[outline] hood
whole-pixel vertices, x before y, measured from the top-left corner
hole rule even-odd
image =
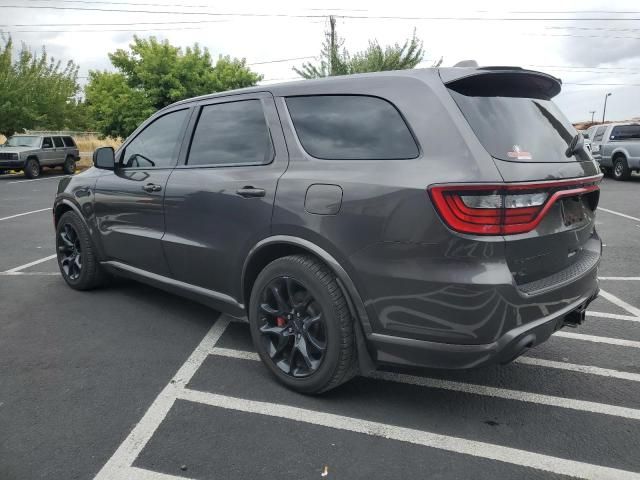
[[[38,150],[38,148],[30,147],[12,147],[0,146],[0,152],[5,153],[20,153]]]

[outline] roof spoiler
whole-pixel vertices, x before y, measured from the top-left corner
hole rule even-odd
[[[508,66],[489,66],[489,67],[450,69],[440,70],[440,75],[443,82],[449,88],[462,94],[470,96],[490,96],[523,97],[536,98],[548,100],[560,93],[562,84],[560,79],[541,72]]]

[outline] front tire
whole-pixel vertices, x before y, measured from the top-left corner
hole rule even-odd
[[[628,166],[625,158],[621,156],[617,156],[613,163],[613,179],[620,181],[627,180],[630,176],[630,170]]]
[[[63,171],[65,174],[72,175],[75,173],[76,167],[75,159],[71,156],[67,156],[63,165]]]
[[[70,287],[77,290],[87,290],[95,288],[103,284],[105,279],[105,274],[99,262],[87,228],[81,219],[75,212],[70,211],[63,214],[56,225],[56,245],[58,265],[63,278]]]
[[[312,394],[322,393],[336,387],[350,379],[355,374],[356,358],[355,338],[352,319],[344,296],[334,275],[324,263],[309,255],[292,255],[272,261],[258,276],[252,289],[249,310],[250,329],[254,345],[263,362],[281,383],[298,392]]]
[[[34,158],[29,158],[26,162],[24,168],[24,176],[30,179],[34,179],[39,177],[41,173],[41,167],[38,160]]]

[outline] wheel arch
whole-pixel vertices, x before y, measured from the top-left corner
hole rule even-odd
[[[297,237],[285,235],[278,235],[263,239],[251,249],[244,263],[241,278],[241,285],[242,299],[247,310],[249,309],[249,299],[253,285],[260,271],[270,262],[281,257],[294,254],[310,254],[321,260],[333,271],[347,301],[351,313],[355,320],[356,345],[358,354],[358,360],[361,371],[370,371],[375,368],[365,338],[372,333],[370,321],[360,294],[351,278],[333,255],[311,241]]]
[[[611,155],[612,163],[613,166],[613,160],[614,162],[617,158],[621,157],[626,160],[628,157],[628,152],[622,148],[618,148],[613,151]]]

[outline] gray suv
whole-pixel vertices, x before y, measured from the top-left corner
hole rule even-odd
[[[39,177],[44,167],[52,168],[61,166],[66,174],[71,174],[75,172],[76,163],[80,158],[79,151],[73,138],[69,136],[27,135],[14,135],[7,139],[6,143],[0,146],[0,174],[4,173],[9,170],[22,170],[27,178],[35,178]]]
[[[602,248],[594,223],[602,175],[574,129],[551,100],[562,88],[558,79],[545,74],[512,67],[427,69],[327,78],[220,93],[178,102],[160,111],[141,125],[116,152],[106,147],[94,152],[95,168],[61,181],[53,208],[59,268],[69,286],[80,290],[98,287],[108,275],[126,276],[207,304],[234,317],[248,320],[255,348],[270,371],[289,388],[308,393],[324,392],[361,373],[385,364],[460,369],[510,361],[564,327],[582,323],[586,307],[598,293],[597,270]]]
[[[640,123],[619,123],[613,124],[601,125],[594,130],[591,146],[593,157],[605,173],[610,174],[617,180],[627,180],[630,176],[632,171],[640,172]]]

